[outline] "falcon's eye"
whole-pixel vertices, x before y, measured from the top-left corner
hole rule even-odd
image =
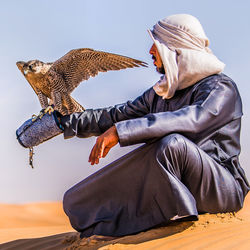
[[[29,64],[29,69],[32,70],[32,66],[30,65]]]

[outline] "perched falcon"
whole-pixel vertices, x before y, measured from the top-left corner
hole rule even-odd
[[[75,49],[70,51],[62,57],[53,63],[44,63],[38,60],[33,60],[26,62],[20,61],[16,63],[18,68],[23,74],[34,90],[38,97],[41,105],[44,110],[53,104],[55,109],[64,115],[76,112],[80,112],[85,109],[75,100],[70,96],[71,92],[83,81],[95,76],[100,72],[106,72],[110,70],[118,70],[122,69],[142,66],[146,67],[147,63],[138,60],[123,56],[87,48],[83,48],[81,49]],[[48,104],[48,97],[52,101]]]

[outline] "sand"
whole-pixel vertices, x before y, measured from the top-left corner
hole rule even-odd
[[[176,222],[164,227],[149,230],[138,234],[114,239],[98,237],[93,237],[86,239],[80,239],[78,234],[71,227],[67,218],[63,212],[61,202],[38,203],[34,204],[14,205],[0,204],[0,244],[0,249],[26,250],[53,249],[89,249],[112,250],[133,249],[140,250],[191,249],[250,249],[250,195],[248,195],[242,210],[235,214],[231,213],[221,214],[208,214],[200,215],[198,221]]]

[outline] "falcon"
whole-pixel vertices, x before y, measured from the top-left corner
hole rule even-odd
[[[129,57],[91,49],[87,48],[80,49],[75,49],[70,51],[62,57],[53,63],[47,63],[37,60],[32,60],[27,62],[19,61],[16,64],[37,95],[43,110],[47,110],[52,106],[63,115],[70,114],[74,112],[81,112],[85,109],[74,99],[70,95],[75,88],[83,81],[95,76],[100,72],[106,72],[112,70],[119,70],[127,68],[139,67],[140,66],[147,67],[147,63]]]

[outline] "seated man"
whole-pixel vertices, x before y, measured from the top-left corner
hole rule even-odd
[[[66,192],[64,198],[64,209],[73,227],[81,233],[81,237],[88,237],[92,235],[120,236],[137,233],[155,226],[165,224],[173,220],[186,217],[196,219],[199,213],[212,213],[237,211],[242,208],[244,199],[250,187],[239,163],[240,143],[240,131],[242,111],[241,99],[235,84],[229,77],[222,73],[224,64],[216,58],[208,47],[208,40],[199,21],[191,15],[180,14],[167,17],[156,24],[150,34],[154,43],[150,50],[158,72],[163,74],[162,78],[153,86],[132,102],[107,108],[93,110],[89,109],[81,113],[75,113],[61,118],[65,138],[98,136],[89,158],[91,164],[98,164],[100,158],[105,157],[111,148],[119,142],[121,146],[125,146],[140,143],[145,144],[105,167],[79,183]]]

